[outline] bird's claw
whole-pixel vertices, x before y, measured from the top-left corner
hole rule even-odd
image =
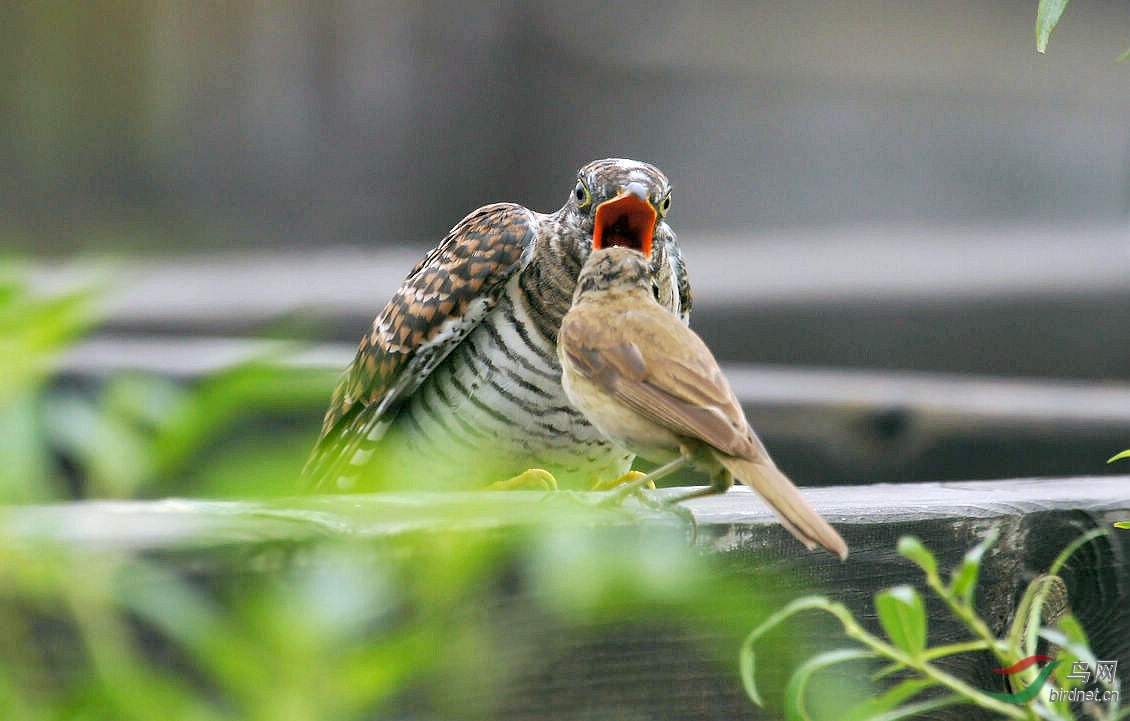
[[[629,471],[616,479],[604,480],[599,480],[593,485],[591,490],[596,491],[605,491],[614,489],[630,483],[644,477],[647,475],[639,471]],[[649,480],[644,487],[652,489],[656,488],[655,483]]]
[[[493,483],[485,488],[488,490],[502,490],[506,491],[517,490],[558,491],[558,485],[554,476],[546,470],[538,468],[530,468],[511,478]]]

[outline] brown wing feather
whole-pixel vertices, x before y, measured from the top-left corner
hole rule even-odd
[[[730,455],[754,459],[764,452],[754,439],[740,406],[710,351],[697,335],[660,306],[641,308],[630,302],[626,310],[613,302],[590,308],[595,317],[577,319],[577,323],[566,323],[562,333],[569,333],[564,345],[580,371],[638,413],[680,435],[700,440]],[[584,313],[587,309],[575,308],[574,313]],[[575,359],[585,357],[581,364]]]
[[[568,357],[571,367],[637,413],[683,437],[702,441],[717,450],[715,457],[737,479],[760,492],[788,530],[810,548],[818,544],[844,559],[849,551],[841,536],[817,513],[794,485],[776,466],[749,427],[737,399],[705,343],[675,317],[657,305],[651,306],[648,298],[606,295],[595,302],[575,305],[562,326],[561,349]]]
[[[442,242],[416,265],[375,320],[369,333],[362,339],[356,355],[338,383],[323,422],[321,436],[302,474],[306,487],[323,487],[336,480],[336,475],[374,428],[394,415],[398,404],[413,392],[495,304],[507,280],[519,269],[528,249],[533,246],[538,224],[532,211],[515,204],[493,204],[474,211],[452,229]]]

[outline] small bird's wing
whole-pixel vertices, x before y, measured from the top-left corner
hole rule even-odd
[[[764,450],[753,438],[739,403],[709,350],[697,335],[670,313],[657,305],[653,308],[620,309],[613,306],[594,307],[590,314],[576,307],[562,326],[562,347],[576,369],[618,400],[646,418],[688,438],[699,440],[730,455],[752,457]]]
[[[442,360],[477,326],[497,302],[508,280],[528,262],[537,232],[537,219],[530,210],[515,204],[494,204],[478,209],[458,224],[408,275],[361,342],[357,354],[339,381],[324,419],[321,435],[304,469],[302,484],[308,490],[335,490],[338,480],[360,474],[354,458],[364,459],[383,435],[401,402],[415,391]]]

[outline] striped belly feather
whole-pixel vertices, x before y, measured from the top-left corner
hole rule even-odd
[[[518,282],[514,282],[482,323],[468,335],[407,402],[395,424],[417,453],[460,469],[460,473],[477,475],[467,464],[500,466],[483,470],[487,473],[504,473],[496,481],[531,467],[544,467],[556,474],[563,485],[582,487],[593,480],[623,473],[630,467],[632,455],[608,442],[569,403],[561,386],[555,347],[526,304]]]

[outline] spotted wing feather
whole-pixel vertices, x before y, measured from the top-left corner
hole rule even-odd
[[[534,213],[516,204],[487,205],[466,217],[412,270],[362,340],[355,357],[337,385],[323,423],[321,436],[303,472],[303,485],[310,489],[333,490],[342,478],[360,472],[352,461],[379,440],[397,413],[398,406],[422,384],[440,362],[475,328],[496,304],[509,278],[527,262],[538,230]]]

